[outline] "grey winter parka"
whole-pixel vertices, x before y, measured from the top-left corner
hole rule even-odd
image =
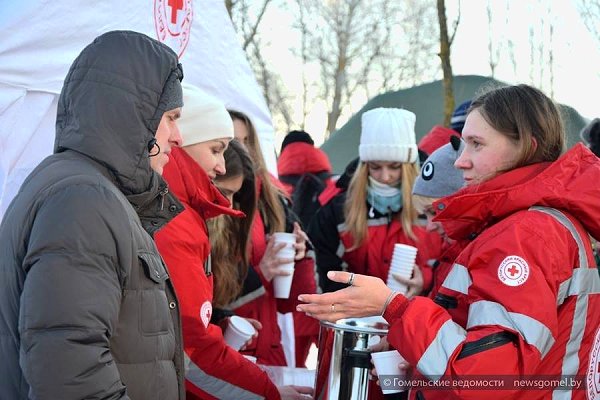
[[[150,236],[183,209],[181,204],[169,194],[165,183],[150,167],[147,144],[154,136],[167,103],[163,91],[184,77],[176,55],[166,46],[142,34],[120,31],[102,35],[82,51],[69,70],[59,99],[54,154],[46,158],[28,177],[8,209],[0,227],[0,399],[105,399],[172,400],[185,398],[182,344],[178,305],[168,272]]]

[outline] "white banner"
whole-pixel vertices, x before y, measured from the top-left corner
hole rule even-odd
[[[84,47],[100,34],[113,30],[132,30],[144,33],[169,45],[180,55],[186,81],[202,88],[224,101],[227,107],[241,111],[249,115],[255,124],[264,150],[269,170],[275,171],[274,133],[269,111],[236,35],[222,0],[130,0],[126,1],[24,0],[15,2],[3,1],[0,17],[0,30],[4,33],[0,42],[0,219],[25,178],[40,161],[52,152],[57,102],[64,78],[72,62]]]

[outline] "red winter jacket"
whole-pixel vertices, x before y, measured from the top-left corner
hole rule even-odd
[[[165,167],[163,175],[171,190],[185,206],[185,210],[156,234],[157,246],[168,267],[180,303],[186,365],[186,390],[188,399],[254,399],[259,395],[269,399],[280,399],[278,390],[263,371],[225,343],[220,327],[209,323],[212,314],[213,280],[209,263],[210,245],[205,220],[223,214],[239,216],[243,214],[230,208],[228,202],[211,182],[206,174],[190,156],[181,149],[175,147],[171,154],[171,160]]]
[[[475,388],[448,390],[412,389],[413,397],[429,399],[440,398],[483,399],[550,399],[555,398],[598,399],[600,394],[600,280],[593,259],[588,233],[600,238],[600,160],[583,146],[578,145],[555,162],[535,164],[508,172],[480,185],[467,188],[434,204],[440,212],[437,217],[451,238],[472,240],[459,255],[440,292],[455,299],[451,313],[426,298],[416,298],[410,301],[399,295],[392,301],[384,316],[391,323],[389,341],[417,371],[415,377],[427,377],[430,382],[442,382],[450,377],[467,378],[480,376],[489,384],[491,379],[498,378],[505,387],[486,390]],[[548,384],[551,378],[568,380],[576,374],[579,390],[527,389],[530,384]]]
[[[266,229],[260,213],[256,211],[251,234],[251,248],[250,263],[253,269],[260,278],[261,287],[250,293],[245,294],[230,305],[237,316],[255,319],[261,322],[262,327],[257,338],[242,353],[257,357],[257,362],[264,365],[286,366],[287,364],[281,341],[281,333],[277,320],[277,312],[284,313],[292,312],[298,303],[297,296],[303,293],[316,293],[316,286],[313,259],[309,257],[296,261],[294,274],[289,299],[275,299],[272,283],[265,280],[258,266],[265,252],[266,246]],[[293,228],[293,218],[286,210],[286,231],[291,232]],[[257,192],[260,192],[260,182],[257,180],[258,185]]]

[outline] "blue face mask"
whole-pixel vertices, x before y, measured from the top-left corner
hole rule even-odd
[[[367,194],[368,200],[372,207],[380,213],[385,215],[389,212],[395,213],[401,209],[403,200],[400,188],[379,183],[371,177],[369,177],[369,184],[367,188]],[[370,212],[370,217],[373,217]]]

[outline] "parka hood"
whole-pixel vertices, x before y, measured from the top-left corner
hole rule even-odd
[[[527,209],[532,206],[542,206],[554,208],[567,212],[576,218],[594,238],[600,239],[600,159],[582,144],[578,144],[553,163],[538,163],[507,172],[479,185],[467,187],[453,195],[442,199],[433,204],[437,214],[434,220],[441,221],[449,237],[456,239],[473,238],[488,226],[515,212]]]
[[[105,166],[113,175],[117,185],[124,194],[129,195],[158,190],[157,185],[162,181],[151,168],[148,153],[148,142],[155,136],[160,120],[166,109],[168,99],[162,93],[168,93],[171,85],[177,85],[184,76],[176,55],[169,47],[140,33],[128,31],[113,31],[100,36],[84,49],[73,63],[65,79],[59,100],[56,126],[55,153],[72,150],[85,155]]]
[[[301,175],[305,173],[311,173],[326,172],[331,174],[332,168],[328,156],[320,149],[308,143],[300,142],[294,142],[286,146],[280,155],[277,163],[278,173],[280,176],[291,175]]]

